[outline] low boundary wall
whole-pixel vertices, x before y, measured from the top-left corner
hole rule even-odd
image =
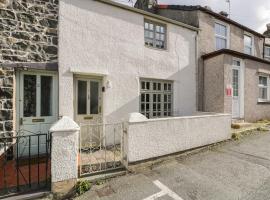
[[[125,138],[125,149],[128,163],[136,162],[179,152],[190,149],[207,145],[226,140],[231,138],[231,115],[227,114],[208,114],[210,115],[205,115],[185,117],[177,117],[157,119],[149,119],[141,120],[138,122],[128,122],[124,136]]]

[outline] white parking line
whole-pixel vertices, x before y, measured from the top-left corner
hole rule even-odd
[[[178,196],[175,192],[171,191],[168,187],[161,183],[161,182],[157,180],[153,182],[155,185],[161,189],[161,191],[148,197],[142,200],[155,200],[159,198],[160,197],[167,195],[174,199],[175,200],[183,200],[182,198]]]

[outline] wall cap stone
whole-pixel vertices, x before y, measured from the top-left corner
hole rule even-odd
[[[68,132],[79,131],[80,129],[79,125],[75,122],[71,118],[67,116],[63,116],[62,118],[53,125],[52,126],[50,129],[50,132]]]
[[[130,113],[128,118],[128,122],[138,122],[147,121],[148,120],[145,116],[140,113]]]

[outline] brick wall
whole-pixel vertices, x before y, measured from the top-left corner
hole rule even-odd
[[[13,92],[15,87],[14,82],[14,69],[6,67],[4,63],[16,63],[39,62],[56,62],[57,58],[58,34],[57,35],[58,17],[58,0],[0,0],[0,78],[0,136],[4,134],[9,135],[13,129],[13,111],[14,107],[13,103],[14,99]]]

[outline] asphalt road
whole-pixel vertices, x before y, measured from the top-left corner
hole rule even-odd
[[[119,177],[111,180],[100,186],[94,188],[76,199],[81,200],[152,200],[156,199],[161,200],[270,200],[270,133],[262,133],[249,136],[239,141],[235,141],[227,143],[206,151],[201,152],[185,157],[177,157],[172,161],[156,166],[151,170],[146,170],[140,173]]]

